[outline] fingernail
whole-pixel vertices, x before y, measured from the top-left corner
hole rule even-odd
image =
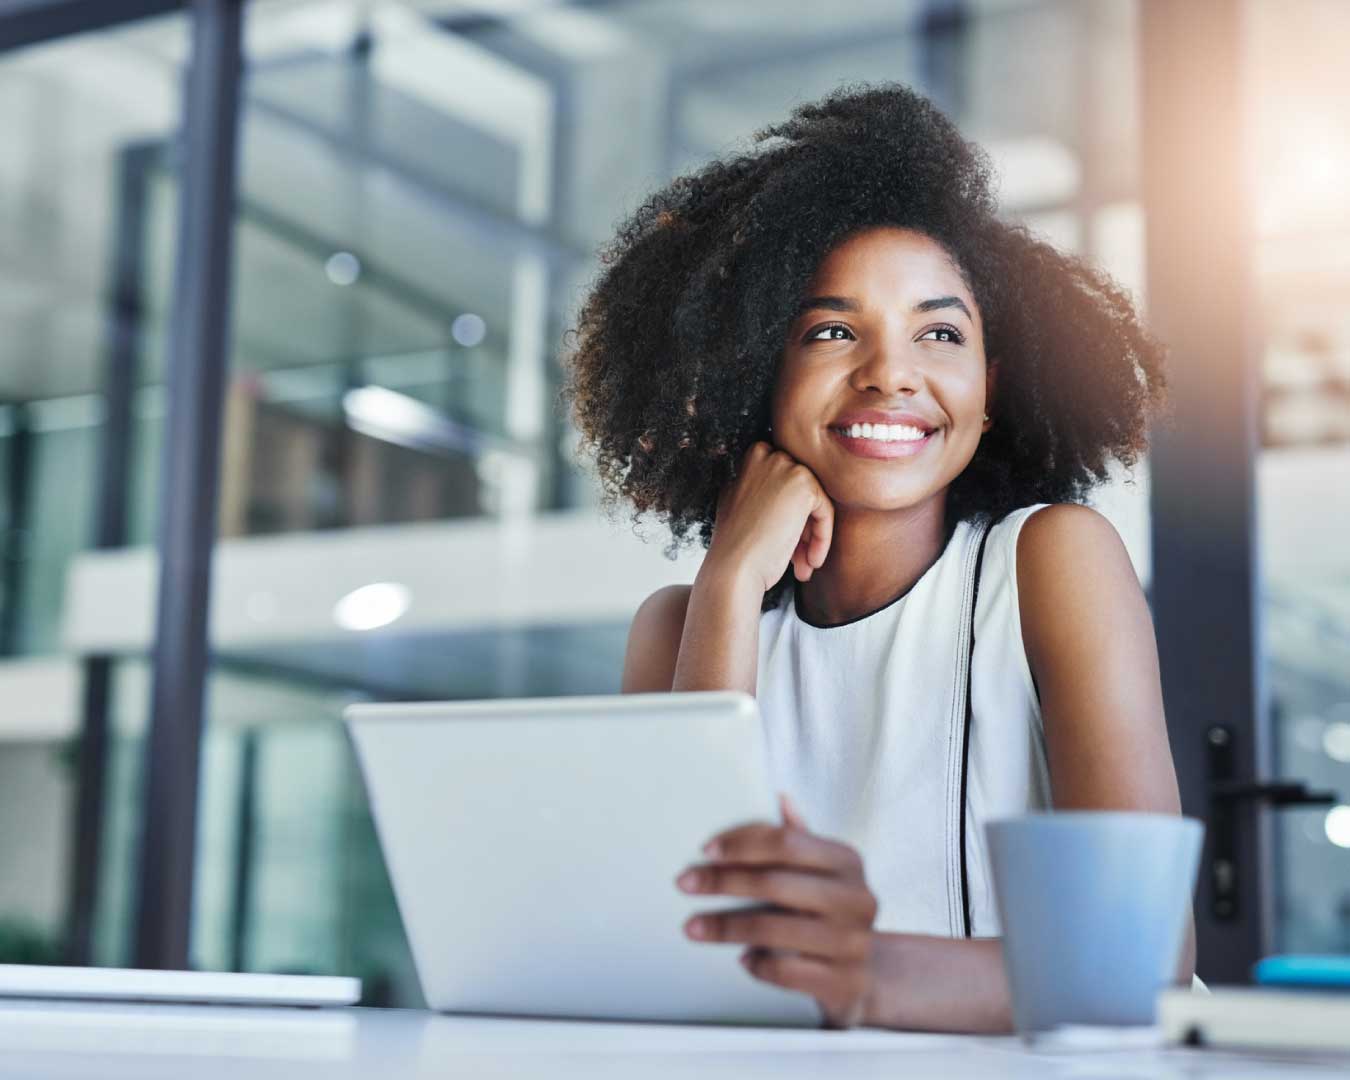
[[[703,939],[706,935],[706,930],[705,925],[702,920],[696,918],[686,923],[686,930],[689,935],[696,939]]]
[[[680,875],[677,879],[677,886],[686,891],[691,891],[697,888],[699,880],[699,876],[696,871],[691,870],[687,870]]]
[[[720,843],[716,839],[706,843],[702,849],[703,854],[710,858],[718,858],[722,853],[722,848]]]

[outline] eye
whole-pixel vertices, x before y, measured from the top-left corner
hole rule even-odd
[[[848,340],[854,339],[850,329],[842,323],[832,323],[814,328],[805,335],[802,341]]]
[[[945,324],[931,328],[920,335],[919,340],[930,340],[958,344],[963,344],[965,340],[961,332],[952,326]]]

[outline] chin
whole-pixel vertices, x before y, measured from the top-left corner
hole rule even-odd
[[[856,477],[821,480],[827,494],[838,509],[858,510],[879,512],[904,510],[918,506],[932,499],[940,490],[929,484],[892,481],[888,483],[862,482]]]

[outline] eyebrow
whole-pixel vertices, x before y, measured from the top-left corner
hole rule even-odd
[[[973,316],[967,306],[958,296],[946,296],[923,301],[916,305],[913,310],[920,313],[947,308],[956,308],[962,312],[973,322]]]
[[[816,296],[804,299],[798,308],[797,315],[802,314],[809,310],[822,309],[856,313],[861,310],[856,301],[846,297],[834,296]]]
[[[798,317],[807,311],[821,309],[855,313],[860,311],[860,305],[852,298],[837,296],[816,296],[806,298],[799,306],[797,313]],[[940,309],[953,308],[960,310],[973,322],[973,316],[969,308],[961,298],[954,296],[945,296],[924,300],[915,305],[912,310],[917,313],[924,313]]]

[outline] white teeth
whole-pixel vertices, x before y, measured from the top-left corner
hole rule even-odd
[[[864,438],[879,441],[898,441],[915,442],[923,440],[926,436],[926,432],[919,428],[902,424],[886,425],[888,424],[855,423],[837,430],[853,438]]]

